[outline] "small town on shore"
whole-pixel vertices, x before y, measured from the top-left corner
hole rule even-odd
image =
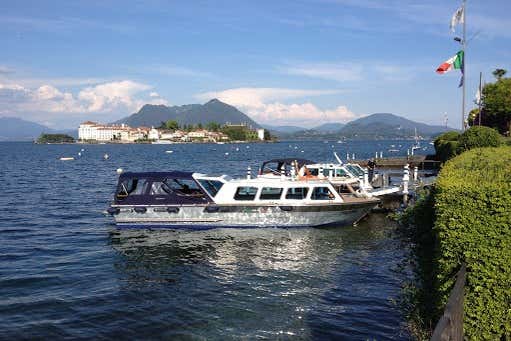
[[[240,142],[262,142],[271,140],[270,134],[264,129],[255,129],[245,123],[235,124],[227,123],[223,125],[213,122],[208,123],[204,127],[202,124],[192,125],[194,124],[180,126],[176,121],[171,120],[162,123],[160,127],[131,127],[125,124],[103,124],[91,121],[82,122],[79,126],[77,143],[118,143],[122,144],[133,143],[149,143],[158,144],[181,143],[217,143]],[[39,143],[71,143],[75,142],[71,136],[63,134],[42,134],[36,142]]]

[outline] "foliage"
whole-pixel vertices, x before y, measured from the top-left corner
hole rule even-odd
[[[451,158],[457,154],[458,145],[458,141],[460,134],[454,131],[450,131],[443,134],[437,137],[434,142],[434,145],[437,157],[440,161],[444,162]]]
[[[498,68],[498,69],[495,70],[491,73],[498,79],[496,80],[500,80],[507,72],[507,70]]]
[[[216,132],[220,131],[221,127],[221,125],[219,123],[215,122],[210,122],[206,124],[206,128],[207,130]]]
[[[460,135],[458,139],[458,153],[475,148],[482,147],[498,147],[501,143],[501,138],[497,131],[491,128],[483,126],[473,126]]]
[[[444,306],[454,282],[454,275],[463,261],[467,264],[467,282],[465,290],[465,315],[464,324],[465,334],[468,339],[502,339],[511,337],[511,166],[511,146],[498,148],[476,148],[453,159],[445,164],[438,178],[435,196],[435,208],[436,220],[433,231],[438,243],[436,250],[437,255],[436,264],[437,282],[436,287],[439,297],[436,303],[439,308]]]
[[[483,89],[483,105],[482,124],[497,129],[502,134],[509,132],[511,123],[511,78],[502,78],[493,83],[487,84]]]
[[[75,141],[74,138],[66,134],[44,134],[43,132],[37,140],[37,143],[72,143]]]
[[[177,121],[175,120],[168,120],[164,122],[161,122],[161,124],[159,128],[163,129],[172,130],[177,130],[179,129],[179,125]]]
[[[237,141],[242,141],[247,140],[246,128],[242,126],[225,126],[222,128],[222,132],[228,136],[230,140]]]
[[[435,303],[438,301],[437,292],[435,289],[435,246],[437,242],[433,230],[435,214],[434,213],[434,189],[430,190],[424,190],[419,193],[419,198],[414,206],[409,206],[399,217],[399,222],[405,229],[411,240],[416,263],[415,270],[416,283],[409,285],[405,296],[406,310],[410,324],[409,328],[411,332],[416,338],[421,340],[430,338],[433,328],[442,312],[440,307]]]

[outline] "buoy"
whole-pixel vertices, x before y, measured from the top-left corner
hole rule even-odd
[[[236,151],[239,151],[239,148],[237,146]]]
[[[118,168],[116,171],[117,175],[118,173],[119,175],[123,173],[123,169],[122,168]]]
[[[82,152],[86,151],[82,148],[81,151]]]
[[[103,157],[104,160],[106,160],[110,157],[109,156],[106,152]]]
[[[80,153],[79,151],[78,156],[81,156],[81,152]]]
[[[230,154],[227,152],[225,152],[226,157],[228,155]]]
[[[301,153],[304,153],[304,150],[301,150]]]
[[[166,150],[168,151],[164,151],[167,153],[173,153],[173,150]]]

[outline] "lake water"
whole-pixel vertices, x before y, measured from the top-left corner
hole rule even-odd
[[[131,171],[164,170],[187,170],[245,176],[247,165],[255,171],[262,160],[277,157],[303,157],[318,161],[333,161],[332,151],[336,150],[343,159],[348,151],[360,158],[374,157],[374,151],[387,151],[394,144],[404,156],[412,141],[392,141],[337,143],[315,142],[285,142],[272,144],[128,145],[34,145],[30,143],[0,143],[0,182],[2,186],[0,203],[0,338],[10,339],[33,338],[158,338],[199,340],[206,339],[410,339],[404,327],[406,322],[397,302],[402,294],[402,285],[412,277],[406,261],[408,246],[396,231],[396,225],[381,215],[374,215],[363,221],[357,227],[284,229],[216,229],[204,231],[139,230],[117,231],[110,217],[102,214],[112,197],[117,178],[115,171],[119,167]],[[85,149],[76,161],[58,161],[61,156],[76,156],[81,148]],[[110,157],[106,162],[102,157],[106,152]]]

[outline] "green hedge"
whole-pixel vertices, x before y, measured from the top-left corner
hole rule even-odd
[[[436,249],[438,306],[444,306],[454,282],[456,272],[463,261],[467,263],[467,280],[465,296],[465,334],[468,339],[511,339],[511,146],[495,148],[476,148],[462,154],[446,163],[440,173],[435,192],[435,206],[436,222],[433,230],[437,241]]]
[[[434,144],[435,149],[438,160],[444,162],[453,157],[457,155],[458,145],[458,140],[460,136],[460,133],[454,131],[450,131],[443,134],[439,136],[435,139]]]

